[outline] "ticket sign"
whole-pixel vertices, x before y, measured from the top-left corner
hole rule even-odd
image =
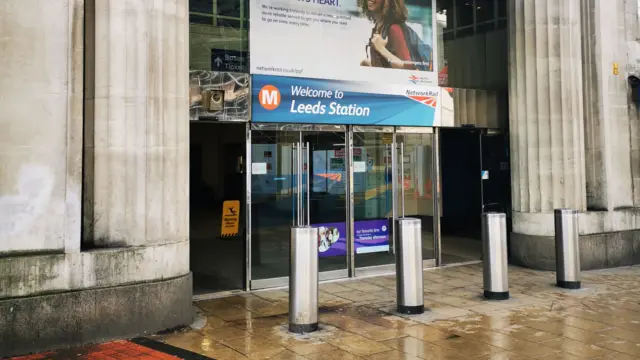
[[[239,229],[240,205],[240,201],[236,200],[228,200],[223,203],[221,226],[221,237],[237,236]]]

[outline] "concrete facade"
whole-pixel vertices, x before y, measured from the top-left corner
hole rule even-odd
[[[184,119],[188,111],[188,2],[184,0],[135,1],[55,0],[7,0],[0,3],[0,215],[0,356],[22,353],[148,333],[190,323],[192,316],[188,232],[188,124]]]
[[[190,323],[192,287],[189,263],[189,19],[188,0],[1,0],[0,5],[0,279],[0,356],[149,333]],[[501,127],[507,116],[495,110],[503,100],[499,92],[474,88],[489,71],[499,72],[506,64],[493,57],[509,38],[509,129],[511,138],[513,218],[512,256],[516,262],[537,269],[554,269],[553,210],[562,206],[580,209],[581,256],[583,270],[640,263],[640,113],[636,104],[630,103],[627,75],[640,72],[640,29],[638,0],[509,0],[509,28],[483,37],[490,49],[482,63],[485,70],[451,74],[469,80],[469,88],[455,88],[456,126]],[[452,52],[478,45],[464,37],[451,45]],[[478,58],[460,58],[459,69]],[[227,80],[214,78],[208,86],[218,86]]]
[[[555,268],[553,209],[567,207],[580,210],[581,259],[583,269],[611,267],[638,263],[640,227],[638,205],[638,145],[637,105],[631,102],[627,82],[627,75],[638,70],[638,0],[594,0],[540,1],[510,0],[509,7],[510,59],[510,124],[513,202],[514,207],[513,222],[512,254],[516,262],[534,268],[551,270]]]

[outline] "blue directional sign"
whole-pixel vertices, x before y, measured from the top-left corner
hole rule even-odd
[[[211,49],[211,68],[213,71],[230,72],[248,72],[248,59],[246,51],[219,49]]]

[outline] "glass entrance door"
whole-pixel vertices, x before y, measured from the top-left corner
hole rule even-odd
[[[431,128],[396,128],[396,135],[397,163],[398,169],[395,174],[399,174],[397,180],[398,185],[396,195],[397,217],[411,217],[421,219],[422,228],[423,258],[425,262],[425,267],[435,266],[435,240],[433,228],[434,220],[435,193],[434,189],[435,173],[433,163],[433,134]]]
[[[303,142],[308,144],[310,161],[308,171],[311,186],[304,190],[309,199],[307,207],[310,217],[309,225],[318,228],[319,236],[318,242],[319,260],[319,269],[321,273],[321,279],[347,277],[348,234],[347,217],[347,198],[346,149],[345,132],[303,131],[302,136]]]
[[[394,235],[395,218],[404,217],[416,217],[422,219],[424,267],[435,266],[434,218],[436,198],[434,194],[433,135],[430,128],[353,127],[350,132],[343,126],[252,124],[251,138],[250,235],[250,288],[255,289],[283,286],[288,284],[290,227],[307,225],[319,228],[318,244],[320,279],[325,280],[389,272],[395,270]]]
[[[433,137],[432,128],[353,127],[353,191],[354,215],[353,230],[356,276],[393,271],[395,264],[394,239],[395,230],[395,220],[402,217],[416,217],[422,220],[422,235],[424,267],[435,266],[435,240],[433,228],[435,198],[434,194]]]
[[[345,162],[345,133],[343,128],[332,126],[330,131],[317,127],[303,130],[290,126],[263,126],[253,125],[251,140],[251,288],[255,289],[287,285],[288,281],[290,228],[299,225],[310,225],[319,228],[319,267],[321,280],[347,277],[347,194]]]
[[[393,136],[394,127],[353,127],[353,134],[352,165],[353,171],[353,228],[356,276],[366,275],[370,272],[393,271],[395,262],[393,251],[393,160]]]

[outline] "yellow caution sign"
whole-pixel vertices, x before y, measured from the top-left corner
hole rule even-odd
[[[239,227],[240,207],[240,201],[236,200],[228,200],[223,203],[222,215],[221,224],[221,237],[238,236]]]
[[[391,133],[383,133],[383,144],[392,144],[393,142],[393,134]]]

